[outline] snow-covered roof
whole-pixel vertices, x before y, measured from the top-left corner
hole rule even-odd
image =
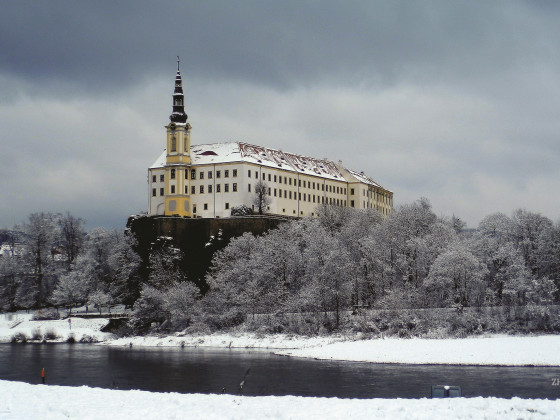
[[[215,164],[237,162],[246,162],[273,168],[277,168],[295,172],[334,180],[347,181],[337,164],[327,159],[320,159],[299,155],[261,146],[240,142],[219,143],[196,145],[191,146],[191,161],[193,165]],[[360,181],[380,188],[381,186],[370,178],[358,172],[347,170]],[[149,169],[161,168],[166,164],[165,150]]]
[[[163,168],[166,162],[166,149],[164,149],[160,156],[157,159],[149,168],[150,169],[154,169]]]
[[[370,177],[361,172],[354,171],[347,168],[345,168],[350,174],[360,182],[363,183],[377,187],[382,188],[384,188],[382,186]]]

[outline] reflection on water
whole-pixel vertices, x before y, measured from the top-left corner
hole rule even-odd
[[[86,385],[105,388],[136,389],[165,392],[200,393],[240,393],[239,385],[249,369],[243,389],[244,395],[289,395],[355,398],[412,398],[429,397],[432,384],[460,385],[464,396],[483,396],[539,398],[556,399],[560,394],[560,386],[553,386],[554,378],[560,378],[560,367],[501,367],[451,366],[433,365],[425,366],[323,361],[277,356],[263,350],[168,348],[119,348],[81,344],[48,344],[42,345],[0,344],[0,379],[40,383],[41,368],[45,368],[47,383],[61,385]]]

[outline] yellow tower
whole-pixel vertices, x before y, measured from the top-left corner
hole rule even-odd
[[[167,134],[167,151],[165,168],[165,215],[176,215],[190,217],[192,216],[192,211],[190,203],[189,178],[189,168],[191,163],[190,150],[190,136],[191,126],[187,121],[188,117],[184,109],[184,95],[182,85],[182,80],[179,67],[180,63],[179,57],[177,57],[177,69],[173,99],[173,110],[170,116],[170,123],[166,126]]]

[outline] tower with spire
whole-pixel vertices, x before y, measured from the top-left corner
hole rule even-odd
[[[188,182],[189,168],[191,161],[190,151],[191,147],[190,142],[190,136],[191,126],[187,121],[188,117],[185,111],[184,95],[180,70],[180,59],[177,55],[177,68],[173,98],[172,112],[169,118],[171,122],[166,126],[167,134],[167,148],[165,170],[165,215],[177,215],[191,217],[192,213],[190,202],[190,195]]]

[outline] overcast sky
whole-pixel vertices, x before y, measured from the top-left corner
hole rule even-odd
[[[239,1],[55,1],[18,1],[0,5],[0,228],[23,222],[29,213],[40,211],[69,212],[87,220],[87,226],[123,227],[129,215],[147,210],[147,169],[165,147],[165,126],[169,120],[177,54],[180,58],[193,144],[238,140],[310,156],[340,160],[351,169],[365,172],[393,192],[396,206],[427,196],[438,215],[457,215],[474,228],[485,215],[522,208],[560,220],[560,115],[560,2],[550,1]]]

